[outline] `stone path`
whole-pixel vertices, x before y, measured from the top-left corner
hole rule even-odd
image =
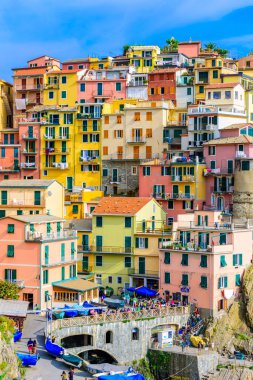
[[[27,368],[25,380],[61,380],[61,374],[64,369],[67,373],[69,367],[64,363],[49,356],[44,348],[44,330],[46,322],[45,318],[37,315],[32,315],[28,315],[24,325],[23,334],[21,341],[15,344],[16,348],[16,351],[20,352],[27,353],[27,342],[29,338],[33,339],[37,339],[38,345],[38,352],[40,356],[40,360],[38,362],[36,366]],[[74,379],[83,379],[86,377],[92,377],[86,372],[75,369]]]

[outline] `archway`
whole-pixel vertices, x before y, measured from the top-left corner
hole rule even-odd
[[[95,349],[93,350],[89,350],[81,352],[79,354],[80,357],[91,364],[101,364],[106,363],[113,364],[117,364],[118,362],[111,354],[103,350]]]
[[[93,337],[92,335],[84,334],[79,334],[81,335],[76,335],[68,336],[62,339],[61,341],[62,347],[66,348],[73,348],[77,347],[92,346],[93,344]]]

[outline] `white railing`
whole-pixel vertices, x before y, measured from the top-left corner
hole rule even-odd
[[[56,232],[44,233],[37,231],[33,232],[29,231],[26,231],[26,240],[28,241],[53,240],[59,239],[72,238],[77,237],[77,231],[75,230],[62,230],[64,231]]]

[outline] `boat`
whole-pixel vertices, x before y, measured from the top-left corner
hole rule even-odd
[[[13,335],[14,343],[15,343],[21,339],[22,337],[22,332],[18,331],[16,331]]]
[[[118,299],[109,298],[105,298],[104,301],[104,303],[108,306],[112,308],[117,308],[115,309],[119,308],[124,307],[125,303],[124,304],[124,300]]]
[[[70,318],[78,316],[78,312],[77,310],[73,310],[73,306],[71,307],[67,305],[66,304],[64,310],[65,308],[65,316],[65,317]],[[68,310],[66,310],[66,309],[70,309]]]
[[[66,364],[79,368],[83,365],[83,361],[79,356],[67,353],[61,356],[61,360],[65,362]]]
[[[57,319],[63,319],[65,315],[65,311],[57,310],[55,311],[53,311],[52,315]]]
[[[49,338],[47,338],[46,342],[44,348],[45,346],[46,351],[51,355],[55,357],[59,357],[63,356],[64,352],[64,348],[54,343],[53,344]]]
[[[16,353],[17,357],[21,360],[22,366],[26,367],[30,366],[34,366],[36,365],[38,360],[39,360],[39,355],[32,355],[20,353]]]
[[[78,305],[74,305],[73,308],[77,310],[78,314],[78,315],[83,316],[88,316],[89,314],[89,309],[82,307],[84,306]]]

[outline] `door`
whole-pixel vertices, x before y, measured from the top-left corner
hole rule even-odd
[[[84,251],[88,251],[89,249],[89,235],[82,235],[82,248]]]
[[[118,169],[112,169],[112,182],[118,182]]]
[[[145,257],[139,257],[139,274],[145,274]]]
[[[224,209],[224,198],[222,197],[218,197],[217,200],[217,206],[218,210],[223,211]]]
[[[103,238],[102,236],[96,236],[96,251],[101,252],[102,252]]]
[[[33,126],[29,126],[28,129],[28,137],[31,138],[33,137]]]
[[[231,174],[233,173],[233,160],[228,160],[227,164],[228,166],[228,173]]]
[[[26,88],[26,79],[24,79],[26,78],[22,79],[22,90],[25,90]]]
[[[103,95],[103,84],[101,83],[97,83],[97,95]]]
[[[146,146],[146,157],[147,159],[151,159],[152,157],[152,146]]]
[[[133,158],[135,159],[139,159],[139,146],[134,146],[133,149]]]
[[[113,195],[117,195],[117,191],[118,192],[117,186],[113,186]]]
[[[68,191],[72,191],[73,189],[73,177],[67,177],[67,189]]]
[[[184,295],[182,295],[182,301],[183,305],[186,305],[184,306],[188,305],[188,296]]]
[[[186,198],[190,198],[190,185],[185,185],[185,194]]]
[[[173,198],[178,198],[179,190],[179,186],[177,185],[173,185],[173,189],[172,187],[173,191]]]
[[[82,263],[82,269],[83,271],[87,271],[89,266],[89,257],[87,256],[83,256]]]
[[[23,301],[29,302],[28,308],[30,309],[28,310],[32,310],[33,308],[33,294],[31,293],[23,293]]]

